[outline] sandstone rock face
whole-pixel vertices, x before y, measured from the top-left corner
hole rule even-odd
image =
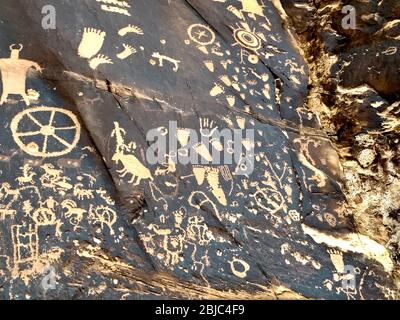
[[[358,31],[339,31],[342,3],[320,4],[316,1],[200,0],[158,0],[12,1],[0,0],[1,133],[0,138],[0,298],[5,299],[199,299],[203,298],[284,299],[394,299],[398,291],[395,280],[398,233],[398,196],[398,69],[396,7],[385,2],[353,4],[362,16]],[[359,222],[374,223],[369,217],[379,210],[381,215],[374,231]],[[55,29],[50,25],[55,14]],[[375,195],[372,186],[381,189]]]
[[[394,1],[283,1],[287,13],[298,34],[301,45],[311,69],[311,92],[309,96],[308,107],[318,115],[326,132],[330,135],[340,154],[345,176],[345,192],[355,215],[357,228],[361,232],[369,235],[387,246],[392,253],[393,258],[399,261],[399,184],[399,75],[400,65],[398,52],[399,48],[400,32],[399,25],[400,5]],[[343,6],[351,6],[355,12],[356,28],[344,29],[342,23],[345,16],[342,12]]]

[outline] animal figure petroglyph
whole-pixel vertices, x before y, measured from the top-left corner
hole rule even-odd
[[[82,160],[88,155],[84,154],[78,159],[75,159],[65,158],[57,160],[57,165],[62,168],[65,169],[80,169],[82,165]]]
[[[120,128],[119,123],[114,122],[115,128],[111,136],[116,136],[116,150],[111,160],[117,163],[121,162],[124,168],[116,171],[120,174],[121,179],[122,178],[129,174],[133,176],[129,182],[130,184],[139,185],[143,179],[149,179],[153,182],[153,178],[151,172],[132,154],[126,154],[125,151],[130,149],[124,142],[123,134],[126,132]]]
[[[73,188],[72,184],[69,183],[70,179],[68,177],[64,177],[63,175],[63,171],[55,168],[52,164],[45,164],[41,167],[45,172],[40,179],[41,182],[43,186],[54,189],[58,188],[62,190],[69,190]]]
[[[94,197],[94,190],[84,188],[84,184],[83,183],[79,183],[75,185],[73,193],[79,200],[89,199],[93,199]]]
[[[69,199],[65,200],[60,204],[63,209],[67,209],[67,213],[66,211],[65,216],[69,220],[76,229],[82,220],[84,214],[87,213],[87,210],[79,208],[77,206],[76,202],[72,200]]]
[[[12,189],[10,184],[6,182],[0,186],[0,200],[5,200],[11,198],[11,200],[9,200],[7,205],[3,209],[9,210],[12,206],[18,199],[20,195],[20,192],[17,188],[16,190]]]
[[[23,172],[23,176],[19,177],[16,179],[20,185],[27,184],[34,184],[33,177],[36,176],[36,173],[32,172],[32,167],[28,164],[26,164],[21,168]]]
[[[174,59],[164,55],[162,55],[158,52],[156,52],[152,54],[152,58],[158,59],[159,63],[159,66],[162,67],[164,66],[164,60],[169,62],[173,64],[174,66],[173,71],[176,72],[178,71],[179,67],[179,65],[181,61]]]

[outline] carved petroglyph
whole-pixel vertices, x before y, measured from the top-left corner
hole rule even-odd
[[[334,264],[335,269],[339,274],[343,274],[344,272],[345,265],[344,264],[343,258],[343,254],[341,251],[333,249],[329,249],[328,252],[330,256],[333,266]]]
[[[316,162],[310,154],[310,146],[316,147],[320,146],[320,142],[318,141],[306,138],[296,138],[293,142],[298,145],[300,149],[298,153],[298,157],[301,164],[313,172],[313,176],[311,178],[312,182],[315,182],[318,187],[323,187],[327,185],[328,179],[327,175],[321,170],[316,167]]]
[[[123,60],[136,53],[137,51],[134,47],[126,44],[123,44],[124,49],[121,53],[117,54],[117,57],[122,60]]]
[[[260,4],[260,1],[264,1],[262,0],[240,0],[241,4],[242,4],[241,9],[239,9],[234,6],[233,5],[228,7],[228,10],[234,14],[240,19],[245,20],[244,13],[250,14],[248,15],[255,20],[256,16],[260,16],[265,17],[263,12],[264,4]]]
[[[204,218],[202,217],[193,216],[188,219],[188,226],[187,233],[188,239],[193,241],[201,246],[206,246],[213,240],[215,240],[214,236],[208,228],[208,227],[205,223]]]
[[[37,174],[34,172],[32,172],[32,167],[28,164],[26,164],[21,168],[23,172],[23,175],[17,178],[18,183],[21,185],[26,184],[30,184],[34,183],[33,178]]]
[[[81,58],[90,59],[98,54],[102,48],[105,40],[106,34],[104,31],[92,28],[85,28],[78,50],[78,53]]]
[[[204,181],[207,181],[210,190],[213,194],[220,204],[226,206],[227,204],[227,199],[224,191],[222,188],[220,181],[220,175],[224,176],[224,173],[217,167],[209,167],[201,166],[195,165],[197,166],[193,166],[193,173],[199,186],[203,185]]]
[[[263,30],[261,31],[253,25],[250,28],[250,23],[246,22],[245,15],[248,15],[256,19],[256,16],[263,16],[263,6],[256,5],[257,2],[243,3],[243,9],[240,10],[231,5],[228,9],[244,20],[231,26],[233,39],[232,49],[223,47],[213,30],[207,30],[201,27],[203,25],[191,25],[188,30],[190,40],[186,41],[187,45],[193,42],[207,57],[203,62],[207,70],[211,73],[215,74],[220,71],[217,66],[222,66],[226,73],[215,76],[218,80],[211,84],[210,96],[215,97],[218,102],[225,103],[232,108],[240,107],[249,112],[249,106],[245,101],[250,97],[257,97],[264,102],[256,105],[254,107],[261,110],[268,109],[274,112],[274,104],[280,100],[275,101],[273,83],[271,82],[272,76],[268,71],[262,74],[257,73],[256,66],[260,60],[260,56],[265,55],[267,40]],[[240,66],[234,66],[234,57],[240,59]],[[199,38],[204,40],[199,45]],[[210,59],[211,54],[214,59]]]
[[[106,36],[106,32],[98,29],[92,28],[85,28],[82,37],[78,50],[78,55],[82,58],[88,59],[89,64],[90,68],[94,70],[102,64],[111,64],[114,62],[110,58],[104,55],[99,53],[103,46]]]
[[[367,257],[375,260],[382,264],[386,271],[390,272],[393,268],[393,262],[386,248],[375,241],[364,235],[353,233],[348,234],[341,237],[336,237],[303,224],[302,228],[305,234],[310,236],[315,242],[324,244],[330,247],[336,248],[344,252],[353,252],[365,255]]]
[[[26,90],[26,81],[28,70],[32,68],[38,70],[36,71],[42,72],[42,68],[36,63],[28,60],[20,59],[19,55],[23,48],[23,45],[20,44],[18,50],[15,45],[10,45],[11,54],[10,58],[4,59],[0,59],[0,69],[2,78],[3,90],[0,100],[0,105],[3,105],[6,101],[9,95],[21,95],[26,105],[29,106],[30,104],[30,100]]]
[[[37,107],[23,111],[16,115],[12,121],[10,127],[14,140],[23,151],[33,156],[40,157],[57,157],[70,153],[80,139],[81,126],[76,116],[70,111],[63,109],[51,107],[43,107]],[[66,132],[73,133],[73,138],[67,138],[63,136]],[[41,119],[49,119],[46,122]]]
[[[189,27],[187,33],[188,31],[189,38],[194,42],[202,46],[206,46],[210,45],[214,43],[216,37],[214,32],[209,26],[200,24],[194,24]]]
[[[62,193],[66,193],[64,192],[73,188],[73,185],[70,183],[71,179],[65,176],[64,175],[62,170],[58,169],[55,168],[53,164],[46,163],[41,166],[41,169],[43,169],[44,173],[40,178],[40,180],[42,184],[42,186],[55,190],[57,190]]]
[[[184,248],[184,243],[186,235],[185,231],[181,227],[185,214],[185,210],[181,209],[174,212],[174,218],[175,220],[173,229],[165,228],[161,228],[157,225],[152,224],[149,226],[149,230],[154,232],[155,235],[163,237],[161,243],[163,250],[164,251],[157,256],[160,258],[168,265],[173,266],[179,263],[182,259],[180,256]],[[148,237],[141,237],[146,243],[152,240],[153,236]]]
[[[64,200],[61,204],[62,209],[66,209],[65,216],[74,227],[74,231],[75,230],[79,227],[80,222],[82,221],[84,216],[87,212],[87,210],[79,208],[76,202],[70,199],[66,199],[68,200]]]
[[[283,256],[287,256],[287,255],[291,256],[294,260],[294,261],[288,258],[285,259],[285,263],[289,265],[294,262],[299,263],[303,265],[311,265],[314,269],[319,270],[320,270],[322,266],[320,262],[315,260],[310,256],[306,254],[302,254],[302,253],[292,248],[292,247],[289,243],[285,243],[281,245],[281,253]]]
[[[233,259],[233,260],[228,263],[230,264],[232,273],[239,278],[241,278],[243,279],[247,277],[247,273],[248,273],[250,269],[250,265],[246,262],[243,260],[236,258]]]
[[[213,214],[221,221],[221,217],[217,206],[204,192],[200,191],[193,191],[189,197],[188,201],[189,205],[197,209],[201,209],[204,206],[211,206]]]
[[[13,255],[13,268],[12,273],[14,277],[17,277],[22,270],[32,268],[36,260],[38,260],[39,254],[38,227],[35,225],[31,224],[27,226],[19,225],[12,226]]]
[[[95,0],[100,3],[101,3],[101,10],[107,12],[119,14],[127,16],[131,16],[131,13],[129,12],[129,8],[131,8],[130,4],[128,2],[120,0]]]
[[[100,224],[101,228],[105,226],[107,226],[111,235],[114,235],[115,233],[113,229],[113,225],[116,223],[117,219],[117,215],[115,211],[109,207],[105,206],[97,206],[91,205],[89,209],[89,217],[88,215],[89,220],[93,222],[95,224]]]
[[[150,224],[148,228],[148,233],[141,235],[141,238],[148,252],[162,261],[168,267],[173,268],[184,262],[184,255],[190,255],[193,262],[192,270],[203,277],[204,268],[209,265],[207,253],[203,251],[216,239],[205,222],[203,217],[188,213],[184,207],[180,207],[178,210],[174,211],[172,217],[168,218],[164,215],[160,216],[159,220],[162,225],[155,224]],[[173,219],[173,226],[166,226],[167,220]]]
[[[130,33],[132,33],[142,35],[144,34],[143,29],[140,28],[140,27],[133,25],[129,24],[131,25],[129,25],[125,27],[120,29],[118,33],[122,37]]]
[[[132,151],[128,144],[127,146],[124,141],[124,137],[125,131],[120,127],[119,123],[115,122],[114,125],[115,127],[112,134],[116,139],[116,149],[112,159],[115,163],[122,163],[123,169],[117,171],[121,178],[123,178],[130,173],[131,179],[128,183],[135,185],[139,185],[143,179],[154,181],[151,172],[139,161],[135,155],[125,153],[125,151]]]
[[[240,23],[234,28],[232,28],[233,30],[234,37],[236,41],[235,45],[239,45],[243,47],[256,53],[257,53],[260,48],[261,50],[262,44],[262,40],[263,36],[261,33],[259,34],[256,33],[255,29],[252,30],[247,23]]]
[[[158,61],[158,66],[160,67],[164,67],[164,61],[167,61],[173,65],[173,71],[176,72],[179,70],[179,66],[181,62],[181,61],[178,60],[159,53],[160,52],[156,52],[152,54],[152,58],[157,59]],[[152,59],[150,60],[150,64],[155,65],[156,63],[156,61]]]
[[[21,173],[15,180],[15,187],[8,183],[1,183],[0,188],[0,220],[13,223],[10,227],[9,237],[13,244],[12,248],[13,258],[8,261],[7,266],[10,276],[15,279],[21,279],[27,285],[41,274],[44,267],[50,263],[56,263],[64,250],[57,247],[46,248],[45,244],[49,239],[62,241],[65,229],[72,225],[74,231],[81,232],[83,223],[92,223],[101,229],[109,230],[111,235],[115,234],[112,229],[116,220],[116,213],[111,207],[99,205],[103,202],[113,205],[113,200],[100,188],[96,189],[103,195],[94,200],[89,192],[96,182],[96,178],[88,173],[83,173],[79,176],[65,177],[62,168],[50,163],[44,163],[40,161],[24,161],[24,165],[20,167]],[[96,206],[88,207],[92,200],[96,201]],[[41,231],[46,230],[44,237]]]
[[[102,54],[100,54],[90,60],[89,63],[90,68],[94,70],[98,68],[100,65],[105,64],[113,64],[113,61],[108,57]]]

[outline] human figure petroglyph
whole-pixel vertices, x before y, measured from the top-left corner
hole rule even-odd
[[[162,246],[165,252],[165,256],[166,260],[164,262],[168,265],[172,266],[178,264],[181,260],[180,254],[183,252],[184,247],[184,243],[186,236],[185,230],[181,226],[183,221],[184,215],[184,211],[179,210],[173,213],[175,218],[174,227],[170,229],[163,229],[156,225],[150,225],[149,228],[151,230],[156,234],[163,237]]]
[[[19,55],[23,48],[21,43],[19,49],[15,49],[15,45],[10,46],[11,53],[10,58],[4,59],[0,59],[0,69],[2,77],[3,91],[0,100],[0,106],[4,104],[10,94],[21,95],[26,105],[29,106],[30,102],[29,97],[26,90],[26,82],[27,74],[28,70],[32,68],[36,70],[41,73],[43,69],[36,63],[28,60],[20,59]]]
[[[15,210],[6,209],[2,208],[4,206],[0,204],[0,221],[3,221],[9,218],[11,219],[15,217],[17,213],[17,211]]]
[[[0,218],[3,218],[3,220],[7,217],[14,217],[17,211],[13,207],[16,203],[21,197],[24,191],[30,191],[30,197],[32,198],[34,193],[36,195],[39,202],[41,201],[41,195],[38,188],[34,185],[30,185],[13,189],[9,183],[3,183],[0,187]]]
[[[198,245],[204,246],[208,245],[214,238],[213,234],[212,234],[207,225],[205,222],[203,217],[193,216],[188,219],[188,224],[187,233],[188,239],[194,241],[195,244],[200,244]]]

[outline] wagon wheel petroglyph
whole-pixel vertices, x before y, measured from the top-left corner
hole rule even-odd
[[[40,157],[57,157],[70,153],[80,139],[81,126],[76,116],[70,111],[59,108],[41,106],[36,108],[25,110],[16,115],[12,121],[10,126],[14,140],[23,151],[33,156]],[[69,125],[56,125],[56,118],[62,118],[63,122],[72,123]],[[62,134],[74,132],[72,139],[63,137]],[[36,141],[24,142],[24,140],[30,138],[39,138],[40,142]],[[53,149],[56,144],[59,148],[55,150],[50,150],[50,142],[52,142]],[[42,120],[43,118],[47,121]]]

